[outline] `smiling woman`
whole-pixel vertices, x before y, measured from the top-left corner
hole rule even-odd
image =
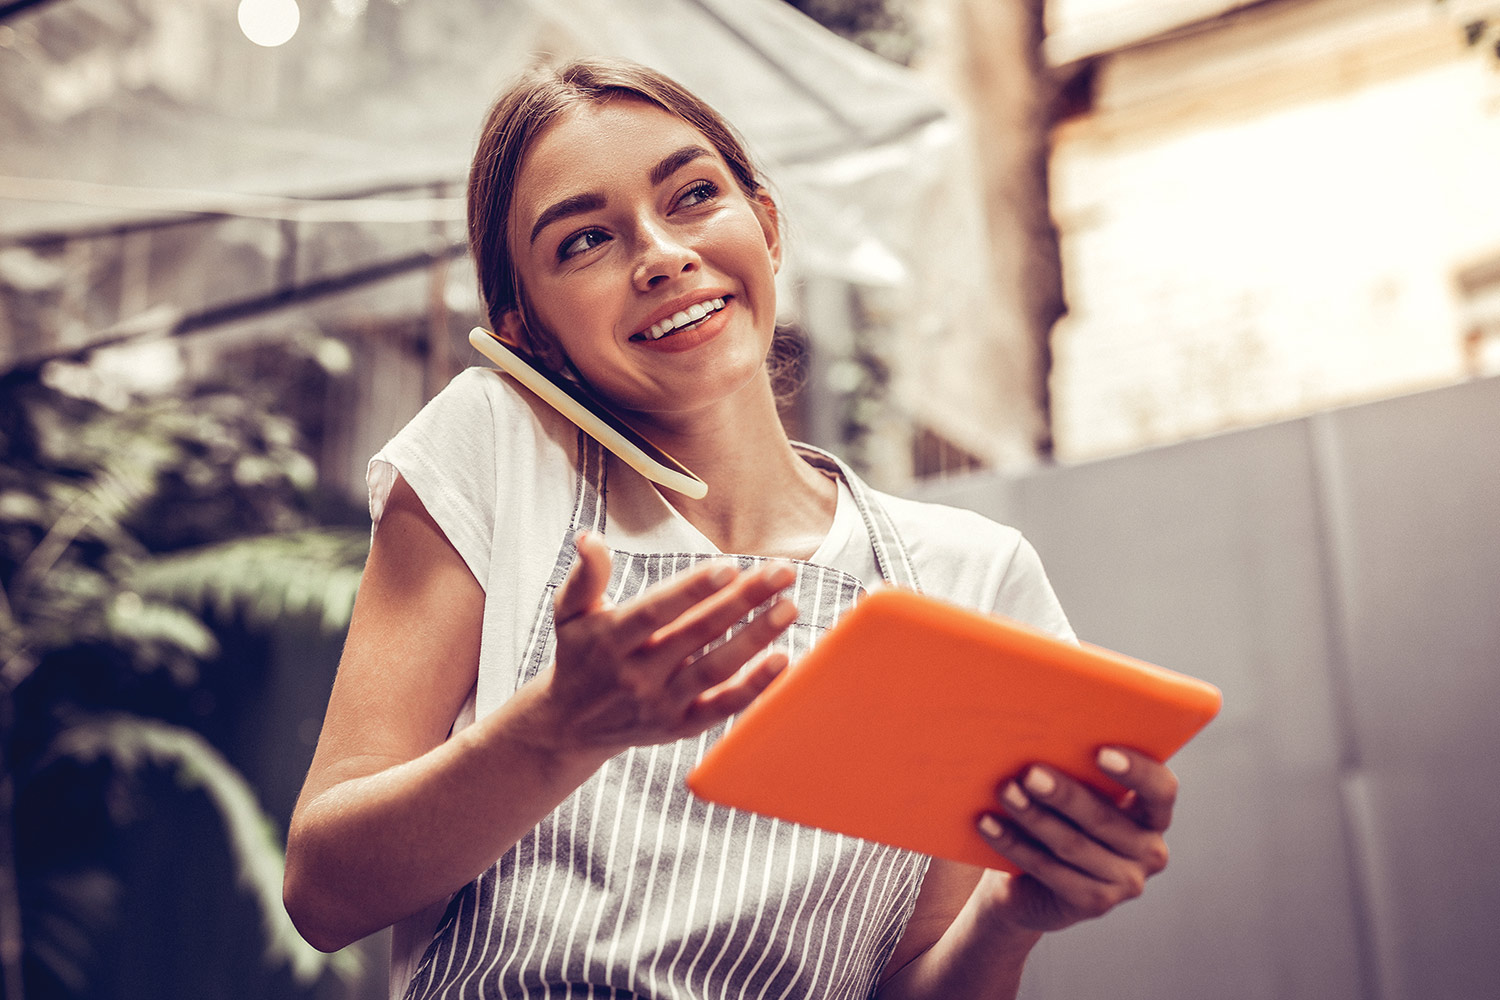
[[[548,130],[555,120],[586,105],[597,106],[614,99],[642,102],[672,116],[692,131],[691,140],[652,166],[651,184],[657,186],[692,160],[714,155],[743,195],[757,199],[765,196],[763,185],[739,137],[715,111],[668,78],[626,62],[607,65],[579,64],[554,74],[540,74],[507,92],[493,107],[482,132],[469,185],[469,235],[476,262],[481,292],[494,330],[503,328],[505,315],[513,310],[526,317],[529,305],[520,293],[512,255],[511,210],[523,161],[539,135]],[[599,207],[600,192],[574,192],[574,196],[549,205],[535,216],[530,227],[529,242],[534,243],[543,227],[562,217]],[[543,337],[523,345],[554,368],[565,367],[566,359],[553,341]],[[612,148],[607,142],[603,154]]]
[[[781,258],[773,203],[758,187],[748,194],[701,132],[675,114],[639,98],[617,97],[563,111],[529,148],[513,188],[510,222],[513,272],[521,290],[518,307],[500,313],[497,328],[511,343],[533,352],[543,340],[565,355],[583,379],[634,413],[668,451],[709,419],[758,419],[737,411],[765,403],[764,362],[775,317],[774,274]]]
[[[772,345],[782,247],[777,209],[733,132],[709,107],[657,72],[625,63],[585,63],[532,73],[501,97],[484,126],[470,181],[470,242],[492,327],[510,346],[586,383],[709,484],[701,498],[658,487],[615,459],[512,379],[485,368],[462,373],[370,462],[374,540],[324,727],[288,838],[286,905],[308,941],[330,950],[394,922],[391,995],[753,997],[1014,997],[1024,958],[1040,934],[1110,910],[1162,868],[1176,781],[1167,768],[1127,748],[1103,748],[1099,765],[1132,794],[1116,804],[1042,763],[996,779],[997,799],[973,832],[1024,874],[969,867],[710,805],[689,795],[683,779],[724,727],[873,585],[905,586],[1071,636],[1034,552],[1016,532],[968,512],[877,494],[834,457],[788,440],[778,417],[765,359]]]

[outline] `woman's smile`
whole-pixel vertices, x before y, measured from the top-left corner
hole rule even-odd
[[[720,296],[692,303],[683,309],[670,309],[670,314],[651,324],[649,328],[633,335],[630,339],[634,341],[657,341],[666,336],[677,333],[704,320],[708,316],[725,308],[726,300]]]
[[[680,327],[675,326],[655,339],[646,338],[636,342],[641,348],[654,353],[676,354],[694,350],[714,339],[727,329],[731,319],[730,312],[734,307],[734,299],[715,299],[726,304],[720,308]]]

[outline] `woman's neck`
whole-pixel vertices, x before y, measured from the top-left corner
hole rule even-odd
[[[647,435],[708,484],[708,494],[698,501],[667,489],[662,494],[697,530],[722,551],[805,559],[818,548],[831,526],[837,499],[837,484],[801,458],[791,446],[780,421],[769,385],[756,380],[738,398],[687,419],[654,421]]]

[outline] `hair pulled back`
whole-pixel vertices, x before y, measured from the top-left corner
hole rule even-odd
[[[493,329],[499,330],[504,313],[518,309],[528,341],[526,348],[555,370],[563,370],[567,362],[557,344],[529,321],[525,292],[519,282],[510,244],[510,218],[513,195],[523,162],[534,141],[556,120],[571,109],[625,97],[650,102],[698,129],[721,155],[747,197],[761,197],[765,190],[739,136],[713,108],[666,76],[645,66],[621,60],[582,60],[558,67],[542,65],[526,73],[495,101],[483,126],[468,181],[468,237],[484,308]]]

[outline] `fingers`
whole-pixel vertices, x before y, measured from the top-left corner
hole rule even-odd
[[[690,698],[730,679],[759,652],[767,647],[795,621],[798,613],[795,605],[789,600],[779,600],[725,642],[699,657],[683,663],[669,682],[669,687]],[[720,635],[739,617],[735,617],[712,634]]]
[[[796,605],[777,594],[795,581],[796,571],[786,563],[772,563],[743,571],[727,561],[710,562],[663,581],[616,608],[607,602],[611,564],[610,552],[599,536],[584,532],[577,540],[578,560],[559,590],[554,607],[557,630],[557,665],[552,689],[570,705],[569,716],[626,720],[628,724],[604,727],[623,742],[656,742],[692,734],[744,708],[785,667],[786,655],[765,650],[797,618]]]
[[[1098,766],[1114,780],[1131,790],[1128,808],[1131,815],[1145,829],[1161,832],[1170,826],[1178,790],[1178,782],[1174,773],[1164,765],[1143,754],[1127,748],[1108,747],[1101,749],[1097,757]]]
[[[1101,915],[1119,903],[1140,893],[1145,879],[1113,881],[1080,871],[1059,861],[1048,848],[1028,835],[1017,820],[1002,821],[988,814],[981,821],[981,833],[994,849],[1009,859],[1025,874],[1035,879],[1042,892],[1031,894],[1046,898],[1046,906],[1033,902],[1033,907],[1042,912],[1023,922],[1039,930],[1056,930],[1083,919]]]
[[[652,647],[669,660],[680,661],[717,639],[757,608],[767,603],[795,580],[795,571],[785,564],[772,564],[744,574],[721,594],[701,603],[653,640]],[[795,620],[796,611],[789,601],[781,600],[773,603],[735,636],[731,643],[745,651],[741,664],[757,650],[770,642]]]
[[[739,568],[727,562],[713,561],[679,574],[658,584],[622,607],[617,627],[618,640],[623,648],[633,648],[643,645],[658,631],[674,623],[697,605],[711,598],[741,576]]]
[[[1165,867],[1164,843],[1158,833],[1145,829],[1095,791],[1049,768],[1034,766],[1026,770],[1021,782],[1009,782],[1001,789],[1000,800],[1013,820],[1064,864],[1109,881],[1126,877],[1127,868],[1136,867],[1151,875]]]
[[[1141,893],[1147,879],[1165,869],[1169,857],[1162,833],[1170,821],[1178,783],[1167,767],[1138,752],[1108,747],[1098,755],[1100,768],[1130,791],[1119,804],[1051,767],[1035,765],[999,789],[997,798],[1004,812],[983,815],[978,826],[986,842],[1049,890],[1053,909],[1064,923],[1097,915]]]
[[[717,562],[669,580],[623,607],[617,635],[622,648],[640,647],[673,666],[726,633],[734,625],[795,581],[795,571],[785,564],[772,564],[746,573],[731,565]]]
[[[1146,825],[1135,813],[1144,797],[1132,789],[1125,806],[1118,805],[1087,786],[1049,768],[1033,765],[1023,777],[1027,797],[1045,807],[1036,812],[1057,814],[1064,824],[1082,832],[1086,839],[1097,843],[1109,854],[1140,865],[1148,875],[1161,871],[1167,864],[1166,846],[1160,830]],[[1165,766],[1140,755],[1129,765],[1140,776],[1150,769],[1161,772],[1175,784],[1175,778]],[[1105,855],[1089,854],[1106,870],[1112,867],[1112,860]],[[1086,870],[1094,870],[1080,853],[1079,861]],[[1110,768],[1117,768],[1119,762],[1110,758]],[[1079,863],[1069,856],[1068,863]]]
[[[691,704],[684,719],[691,730],[701,730],[746,708],[788,665],[788,657],[783,651],[770,651],[751,667],[735,676],[729,681],[702,693]]]
[[[558,592],[554,602],[554,623],[560,625],[601,606],[610,577],[612,562],[609,547],[593,532],[582,532],[575,537],[575,544],[578,558]]]

